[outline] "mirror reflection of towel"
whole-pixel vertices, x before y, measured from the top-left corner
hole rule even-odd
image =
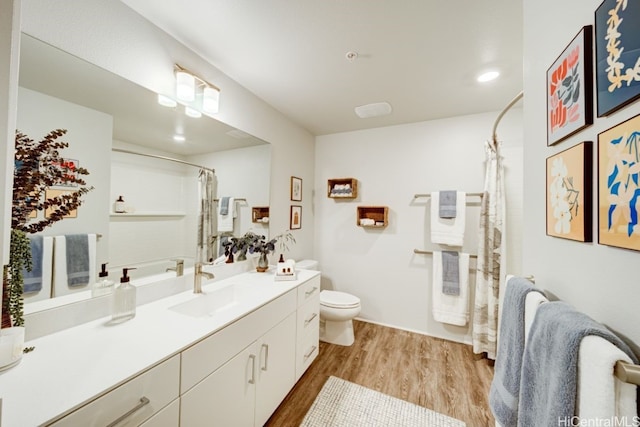
[[[68,286],[73,287],[87,285],[90,280],[89,267],[90,263],[89,258],[89,244],[87,234],[73,234],[65,236],[66,242],[66,254],[67,274]]]
[[[32,270],[23,269],[23,292],[26,293],[38,292],[42,289],[43,283],[43,238],[40,234],[35,236],[28,236],[30,242],[32,262]]]

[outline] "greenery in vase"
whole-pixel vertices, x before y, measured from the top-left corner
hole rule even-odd
[[[293,235],[289,230],[278,235],[267,241],[265,236],[261,236],[252,243],[249,249],[249,253],[262,253],[268,255],[275,250],[276,243],[280,243],[279,244],[280,249],[284,251],[288,250],[288,244],[292,243],[296,243],[295,239]]]

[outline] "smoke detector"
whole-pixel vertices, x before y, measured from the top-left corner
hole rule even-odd
[[[357,116],[361,118],[368,118],[387,115],[391,113],[392,109],[391,105],[387,102],[381,102],[377,103],[373,103],[359,106],[356,106],[354,110]]]

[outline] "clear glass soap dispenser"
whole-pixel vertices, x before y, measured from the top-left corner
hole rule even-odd
[[[123,268],[119,286],[116,287],[113,292],[112,319],[112,323],[120,323],[135,317],[136,311],[136,286],[131,285],[128,271],[136,268]]]
[[[107,263],[101,263],[101,270],[98,275],[98,280],[92,286],[92,297],[100,296],[109,294],[113,292],[115,282],[108,278],[108,272],[106,268]]]

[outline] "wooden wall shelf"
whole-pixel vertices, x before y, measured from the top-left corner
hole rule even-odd
[[[357,225],[362,227],[373,228],[382,228],[388,226],[388,207],[384,206],[357,206]]]
[[[353,199],[357,197],[357,179],[353,178],[336,178],[332,179],[328,179],[327,186],[327,197],[331,198],[342,199]]]
[[[252,207],[252,222],[255,223],[268,223],[269,217],[269,208],[268,206],[266,207]]]

